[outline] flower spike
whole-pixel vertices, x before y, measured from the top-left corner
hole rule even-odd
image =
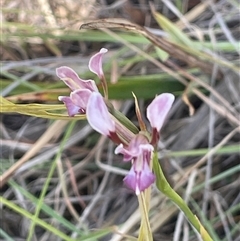
[[[147,117],[152,127],[152,136],[148,132],[140,112],[140,110],[136,96],[133,94],[135,100],[136,112],[140,127],[140,132],[131,122],[131,124],[117,112],[108,102],[108,92],[107,83],[103,72],[103,68],[102,64],[103,60],[103,56],[108,50],[103,48],[97,53],[91,57],[88,66],[91,72],[95,73],[99,78],[103,87],[104,97],[100,94],[94,80],[84,80],[80,78],[75,71],[68,67],[64,66],[57,68],[56,72],[58,77],[64,81],[65,83],[71,90],[70,96],[59,96],[59,100],[65,103],[69,116],[73,116],[79,113],[85,114],[88,121],[92,128],[101,134],[110,138],[114,143],[119,144],[115,150],[115,154],[123,154],[123,161],[132,163],[132,166],[129,172],[124,179],[124,183],[138,195],[153,184],[155,180],[155,176],[152,170],[152,159],[154,148],[159,138],[159,132],[163,125],[165,119],[174,101],[174,96],[169,93],[162,94],[156,97],[147,108]]]

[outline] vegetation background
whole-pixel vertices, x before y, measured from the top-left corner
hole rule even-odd
[[[83,78],[93,78],[98,81],[87,69],[88,59],[102,47],[108,48],[109,52],[104,57],[104,67],[109,86],[109,93],[113,103],[133,121],[136,122],[132,91],[138,96],[143,114],[147,105],[155,95],[164,92],[172,92],[177,98],[166,123],[162,130],[159,146],[159,158],[169,182],[186,201],[205,226],[215,241],[240,241],[240,192],[239,123],[240,97],[239,68],[240,40],[240,6],[237,0],[204,1],[194,0],[152,0],[152,10],[147,0],[87,0],[23,0],[1,0],[1,96],[15,104],[61,104],[56,100],[59,95],[68,94],[70,90],[56,77],[55,68],[65,65],[71,67]],[[85,240],[135,240],[140,221],[136,195],[123,186],[122,180],[130,165],[122,163],[122,157],[113,155],[114,145],[105,138],[94,132],[84,120],[57,119],[54,115],[43,118],[35,117],[43,115],[42,110],[36,109],[35,113],[29,111],[27,116],[17,105],[13,114],[4,109],[4,103],[0,103],[1,114],[0,125],[1,150],[0,155],[1,161],[0,170],[2,177],[7,173],[11,176],[1,188],[0,239],[8,241]],[[150,216],[150,221],[155,240],[192,240],[200,240],[178,209],[153,187]],[[102,24],[101,18],[119,18],[117,28],[109,28],[111,24],[104,25],[107,29],[89,29],[89,24],[79,31],[81,24],[95,20]],[[130,21],[133,27],[129,30],[121,19]],[[21,163],[13,174],[10,168],[17,163]]]

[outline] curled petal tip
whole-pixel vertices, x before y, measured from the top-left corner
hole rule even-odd
[[[103,76],[102,62],[103,54],[104,54],[109,51],[108,50],[104,48],[103,47],[100,51],[91,57],[89,63],[89,67],[90,71],[96,74],[101,79]]]
[[[78,74],[71,68],[67,66],[61,66],[57,68],[56,69],[56,73],[59,78],[72,78],[74,79],[75,77],[79,78]]]
[[[163,93],[155,98],[150,104],[147,108],[147,117],[152,127],[156,129],[159,132],[162,126],[167,115],[171,108],[175,98],[173,94],[169,93]]]
[[[123,149],[124,149],[123,144],[119,144],[116,148],[114,152],[116,154],[122,153]]]
[[[73,116],[79,113],[79,107],[75,105],[72,101],[70,97],[66,96],[60,96],[59,95],[58,100],[63,102],[65,105],[67,109],[68,115],[72,117]]]
[[[100,53],[107,53],[108,51],[109,50],[105,48],[101,48],[100,51]]]

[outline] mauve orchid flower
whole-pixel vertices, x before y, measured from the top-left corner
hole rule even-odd
[[[85,114],[88,100],[92,92],[98,92],[98,89],[94,81],[90,79],[86,80],[81,79],[74,70],[66,66],[61,67],[56,69],[56,73],[59,78],[64,81],[65,84],[70,88],[72,92],[71,91],[70,97],[64,96],[59,96],[58,99],[64,103],[67,109],[69,116],[73,116],[79,113],[81,114]],[[99,76],[103,76],[102,65],[102,60],[103,54],[107,52],[107,49],[101,49],[98,53],[91,57],[89,63],[89,67],[90,71],[91,71]]]
[[[92,128],[101,134],[107,136],[115,142],[119,144],[115,150],[115,154],[123,154],[123,161],[132,161],[132,166],[128,174],[124,179],[124,183],[138,195],[153,184],[155,180],[155,176],[151,169],[151,165],[154,148],[159,138],[159,132],[161,129],[174,100],[174,96],[169,93],[165,93],[158,96],[153,100],[147,108],[147,117],[152,128],[151,140],[148,138],[149,134],[143,133],[147,131],[141,118],[138,118],[142,132],[135,134],[129,130],[118,121],[114,120],[114,118],[109,112],[103,97],[99,92],[94,80],[83,80],[79,78],[75,71],[68,67],[64,66],[56,69],[57,76],[65,82],[65,83],[72,91],[69,97],[67,96],[59,96],[59,100],[64,102],[68,111],[69,116],[73,116],[79,113],[86,114],[87,119]],[[102,67],[102,61],[103,55],[109,50],[102,48],[99,52],[92,56],[89,62],[89,67],[90,71],[96,74],[100,78],[106,98],[107,98],[107,83],[105,79]],[[137,107],[137,116],[140,117],[140,111]]]
[[[125,177],[124,182],[128,187],[135,191],[136,195],[143,191],[155,182],[155,176],[150,169],[150,165],[154,148],[152,144],[150,144],[148,139],[142,134],[138,134],[126,147],[121,144],[115,149],[115,154],[123,153],[123,161],[132,161],[132,167],[127,176]],[[152,133],[152,139],[151,143],[156,144],[158,138],[158,134],[170,109],[172,105],[174,100],[174,96],[169,93],[165,93],[156,97],[150,104],[147,108],[147,117],[153,130]]]
[[[128,174],[124,179],[124,183],[138,195],[143,191],[153,184],[155,180],[155,176],[152,172],[150,166],[154,149],[153,144],[144,134],[139,133],[131,140],[129,144],[120,144],[115,150],[115,154],[123,154],[123,161],[132,161],[132,166]],[[90,94],[92,95],[89,98],[86,113],[89,124],[97,131],[103,135],[107,136],[114,140],[113,136],[116,135],[116,129],[115,124],[110,115],[107,108],[103,98],[98,92]],[[147,117],[152,127],[154,136],[154,130],[158,134],[170,109],[172,105],[174,100],[174,95],[167,93],[158,96],[153,100],[147,108]]]
[[[115,150],[115,154],[119,154],[119,153],[123,154],[123,161],[132,161],[132,167],[127,175],[124,179],[124,183],[131,189],[135,191],[136,195],[138,195],[152,184],[153,184],[155,180],[155,176],[150,169],[150,164],[154,148],[148,141],[146,137],[142,134],[138,134],[129,144],[126,148],[121,143]]]

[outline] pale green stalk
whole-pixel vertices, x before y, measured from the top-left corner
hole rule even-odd
[[[151,194],[151,187],[150,187],[145,190],[145,191],[140,193],[140,195],[138,195],[139,209],[140,207],[141,214],[142,216],[141,223],[139,231],[138,241],[153,241],[153,239],[150,224],[148,215],[149,213],[150,204]],[[151,169],[152,167],[152,162],[151,160],[150,167]]]
[[[185,202],[184,201],[171,187],[165,177],[160,165],[159,164],[157,154],[155,151],[153,159],[153,169],[156,175],[156,184],[158,189],[166,196],[176,204],[185,215],[188,220],[201,236],[204,241],[213,241],[209,234],[208,233],[198,219],[192,212]]]
[[[141,212],[141,225],[140,227],[138,241],[153,241],[152,233],[151,230],[148,215],[148,204],[146,203],[147,199],[145,193],[146,192],[141,192],[138,196],[139,207]]]

